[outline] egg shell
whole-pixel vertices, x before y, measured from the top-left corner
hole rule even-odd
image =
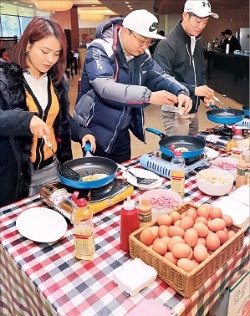
[[[159,225],[158,234],[160,238],[168,236],[168,227],[165,225],[161,225],[160,227]]]
[[[223,215],[222,217],[226,224],[226,227],[231,227],[229,226],[233,225],[233,220],[231,216],[227,215]]]
[[[186,212],[185,214],[186,216],[190,216],[191,217],[195,220],[197,216],[197,212],[195,208],[194,207],[190,207]]]
[[[194,262],[191,260],[187,258],[182,258],[178,260],[177,265],[177,266],[181,268],[185,271],[187,272],[191,272],[196,266]]]
[[[217,250],[220,246],[220,239],[216,233],[211,232],[206,238],[206,246],[208,250],[213,251]]]
[[[160,238],[162,240],[166,243],[167,243],[168,246],[168,244],[171,239],[169,236],[165,236]]]
[[[157,239],[153,244],[153,245],[152,249],[156,252],[161,255],[165,255],[165,254],[167,251],[167,243],[166,243],[162,240],[161,239]]]
[[[198,263],[199,261],[199,263],[204,261],[207,257],[207,250],[205,246],[201,244],[199,244],[194,247],[193,255],[194,253],[194,258]]]
[[[174,236],[171,238],[170,239],[168,243],[168,250],[171,251],[172,251],[173,246],[179,243],[184,243],[184,239],[180,236]]]
[[[193,247],[197,244],[198,240],[198,235],[197,231],[193,228],[190,228],[186,230],[184,237],[185,243],[191,247]]]
[[[172,219],[172,223],[173,225],[176,221],[181,219],[181,217],[180,213],[177,212],[177,211],[173,211],[169,213],[169,215]]]
[[[177,264],[178,259],[175,257],[174,256],[172,253],[173,252],[166,252],[165,256],[164,254],[164,258],[165,258],[175,264]]]
[[[201,223],[197,222],[199,223],[195,223],[193,227],[197,232],[198,233],[198,237],[207,237],[208,233],[209,233],[209,229],[208,228],[205,224]]]
[[[208,222],[207,218],[206,218],[202,216],[198,216],[195,220],[195,223],[199,222],[204,223],[207,227],[207,222]]]
[[[147,246],[149,246],[153,243],[154,239],[154,236],[152,232],[149,228],[147,228],[143,230],[140,235],[140,241]]]
[[[175,245],[174,245],[172,249],[172,251],[173,255],[177,258],[185,258],[189,257],[189,256],[192,251],[191,247],[184,243],[179,243]]]
[[[192,228],[194,224],[194,220],[193,218],[189,216],[185,216],[180,222],[180,227],[181,227],[186,231],[187,229]]]
[[[210,216],[209,214],[210,219],[218,218],[222,218],[222,210],[220,208],[216,207],[214,207],[210,212]]]
[[[208,222],[208,227],[211,231],[215,232],[219,230],[223,230],[226,226],[226,225],[225,221],[221,218],[215,218],[209,221]]]
[[[221,245],[225,243],[229,238],[228,233],[223,230],[219,230],[217,231],[216,232],[216,233],[220,239]]]
[[[171,216],[170,216],[167,214],[164,214],[160,215],[157,221],[157,222],[159,226],[163,225],[170,226],[172,222],[172,220]]]
[[[199,206],[197,210],[197,216],[205,217],[207,220],[209,217],[210,213],[212,206],[211,208],[209,204],[203,204]]]
[[[178,236],[184,237],[185,232],[184,229],[178,226],[169,226],[168,231],[168,235],[169,237]]]

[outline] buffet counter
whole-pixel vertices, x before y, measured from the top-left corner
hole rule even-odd
[[[38,195],[17,202],[1,209],[1,245],[0,249],[1,263],[0,275],[1,279],[1,301],[2,315],[59,315],[70,316],[81,315],[88,316],[93,315],[108,316],[112,315],[117,316],[125,315],[143,300],[153,299],[159,304],[172,309],[171,315],[206,315],[232,278],[249,264],[250,248],[247,244],[225,264],[220,268],[189,298],[184,298],[165,283],[158,278],[134,297],[130,297],[115,285],[112,275],[115,269],[130,259],[129,254],[124,252],[120,249],[120,211],[122,203],[117,204],[99,213],[94,216],[96,253],[94,259],[89,262],[76,259],[73,254],[74,249],[72,234],[72,226],[69,225],[65,236],[54,244],[36,243],[21,236],[16,227],[16,218],[20,213],[30,207],[45,206]],[[193,203],[197,205],[215,202],[218,198],[205,195],[197,188],[195,175],[186,178],[184,201]],[[139,161],[136,157],[124,165],[128,167],[134,167],[139,165]],[[135,189],[132,198],[137,202],[143,191]],[[164,178],[162,187],[170,189],[170,181]]]

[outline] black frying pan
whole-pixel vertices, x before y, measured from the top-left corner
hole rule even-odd
[[[78,173],[79,173],[81,178],[85,176],[93,175],[98,174],[106,174],[106,176],[100,179],[96,180],[83,181],[79,180],[71,180],[66,178],[60,174],[60,178],[63,183],[68,186],[79,189],[88,189],[99,188],[108,184],[115,178],[118,167],[115,162],[107,158],[96,156],[91,157],[86,157],[75,159],[68,161],[62,164],[69,167]]]
[[[221,109],[214,105],[209,105],[214,108],[213,109],[206,112],[207,118],[211,121],[215,123],[224,124],[229,124],[227,125],[234,124],[243,120],[245,115],[244,111],[243,110],[233,109],[231,108]]]
[[[162,152],[164,154],[167,156],[172,157],[174,156],[174,154],[171,150],[171,148],[174,144],[175,148],[182,147],[183,147],[189,150],[186,152],[182,152],[182,156],[185,158],[193,158],[199,156],[204,152],[205,148],[206,145],[204,140],[191,136],[168,136],[155,129],[150,128],[146,128],[146,132],[147,131],[151,132],[161,137],[161,140],[159,141],[159,145]]]

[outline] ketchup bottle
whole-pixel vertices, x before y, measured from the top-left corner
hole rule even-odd
[[[133,232],[139,228],[139,220],[138,211],[136,207],[135,206],[135,202],[130,198],[132,197],[128,196],[126,201],[125,201],[121,210],[120,229],[120,245],[122,250],[126,252],[129,252],[129,235]]]

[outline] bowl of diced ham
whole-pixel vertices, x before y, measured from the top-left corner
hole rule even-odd
[[[158,218],[162,213],[168,213],[174,209],[175,209],[182,205],[183,201],[180,195],[179,195],[173,191],[168,189],[154,189],[156,190],[152,190],[148,191],[141,195],[140,200],[144,200],[145,199],[149,201],[152,207],[152,220],[154,220]]]
[[[239,160],[235,158],[231,157],[218,157],[212,161],[212,165],[211,166],[212,168],[216,168],[227,171],[233,175],[234,179],[235,180],[236,180],[237,170],[237,166],[239,162]]]

